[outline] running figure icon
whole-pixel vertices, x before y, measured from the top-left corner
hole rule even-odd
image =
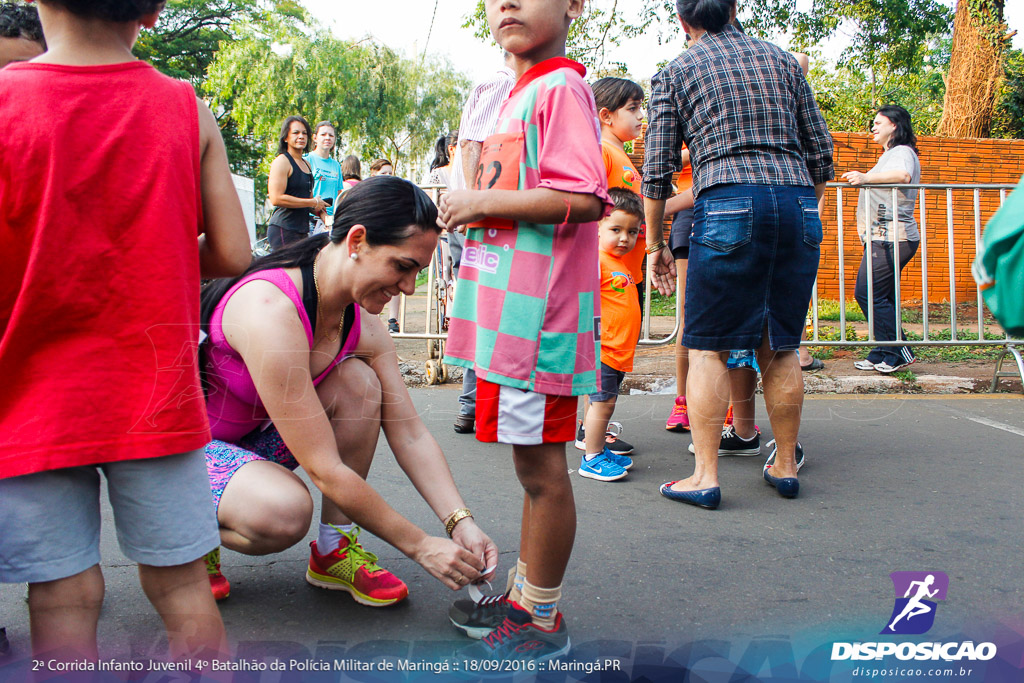
[[[934,597],[938,592],[938,588],[929,591],[929,587],[933,585],[935,581],[935,575],[930,574],[922,581],[912,581],[903,597],[910,598],[901,612],[888,626],[889,630],[895,631],[895,627],[896,623],[905,617],[907,621],[916,616],[933,611],[933,607],[922,602],[922,598],[928,597],[929,598]],[[915,586],[917,591],[913,597],[910,597],[911,592],[915,590]]]
[[[949,585],[949,577],[945,572],[934,570],[925,571],[897,571],[890,574],[894,590],[894,602],[887,626],[880,632],[884,634],[923,634],[931,628],[934,622],[939,601],[945,600]]]

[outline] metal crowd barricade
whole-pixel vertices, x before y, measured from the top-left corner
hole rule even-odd
[[[845,183],[829,183],[825,198],[825,210],[834,201],[836,220],[837,269],[839,297],[839,339],[822,339],[818,308],[818,285],[814,284],[810,309],[811,332],[803,345],[863,347],[886,346],[980,346],[1005,347],[997,360],[990,391],[996,391],[1000,377],[1019,377],[1024,383],[1024,339],[1013,338],[1004,333],[997,338],[987,340],[983,300],[980,288],[972,282],[977,305],[976,339],[961,338],[957,315],[958,287],[954,208],[954,192],[970,192],[972,199],[973,230],[975,254],[980,247],[982,226],[981,192],[998,192],[1000,206],[1015,184],[877,184],[856,187]],[[874,278],[867,277],[867,339],[851,339],[848,334],[846,310],[847,296],[846,275],[848,271],[845,243],[844,202],[849,190],[855,191],[854,198],[864,189],[891,192],[889,206],[898,207],[898,194],[901,189],[917,189],[919,193],[916,204],[921,238],[916,258],[920,259],[921,276],[922,340],[903,340],[900,268],[894,268],[893,282],[895,305],[896,340],[882,342],[874,338]],[[438,383],[447,378],[447,371],[440,363],[447,334],[443,329],[444,290],[437,281],[444,264],[436,251],[428,269],[428,291],[424,333],[406,331],[405,294],[402,301],[400,323],[402,332],[391,335],[397,339],[422,339],[428,341],[429,360],[427,367],[428,383]],[[932,338],[928,281],[929,251],[946,246],[948,253],[950,340]],[[667,334],[652,335],[652,273],[648,267],[645,277],[646,283],[639,345],[643,347],[660,346],[673,343],[681,331],[681,311],[675,305],[674,326]],[[937,246],[930,244],[928,236],[929,215],[927,205],[929,191],[945,194],[946,222],[946,242]],[[437,203],[444,186],[422,185]],[[893,243],[894,263],[898,263],[898,245],[899,233],[898,229],[890,231]],[[1006,357],[1013,358],[1017,372],[1001,370]],[[868,273],[872,273],[873,257],[871,250],[866,249],[866,267]],[[861,256],[858,252],[851,267],[859,268]]]
[[[982,225],[981,192],[998,192],[1000,207],[1014,184],[877,184],[856,187],[843,183],[829,183],[826,201],[834,190],[837,232],[839,306],[840,304],[839,339],[822,339],[818,315],[818,289],[816,281],[812,294],[812,333],[804,345],[825,346],[859,346],[864,347],[887,346],[1004,346],[997,362],[990,391],[995,391],[999,378],[1019,376],[1024,383],[1024,364],[1019,347],[1024,345],[1024,339],[1015,339],[1004,333],[997,338],[987,339],[988,327],[984,320],[984,303],[979,286],[972,281],[971,286],[975,295],[977,310],[973,339],[961,338],[961,332],[969,331],[960,326],[957,314],[958,291],[963,283],[958,281],[954,210],[954,192],[970,192],[974,247],[975,255],[980,248]],[[920,260],[921,278],[922,340],[903,340],[903,304],[899,266],[893,268],[896,340],[876,341],[874,327],[874,277],[866,277],[868,309],[867,314],[867,339],[850,339],[847,332],[846,315],[847,297],[844,210],[844,190],[867,191],[890,191],[889,207],[897,207],[900,189],[917,189],[919,193],[916,204],[918,208],[920,240],[917,256]],[[949,294],[948,299],[950,340],[932,338],[930,317],[928,275],[929,252],[933,247],[940,250],[944,245],[948,255]],[[928,234],[928,191],[937,191],[945,195],[946,221],[946,242],[937,246],[930,245]],[[894,265],[899,263],[899,231],[897,227],[889,231],[892,244]],[[1014,358],[1019,372],[1001,372],[1002,364],[1008,355]],[[873,255],[871,249],[865,249],[865,271],[873,273]],[[894,212],[892,226],[898,219],[898,212]],[[856,262],[859,269],[860,254],[856,254]],[[970,273],[969,263],[964,272]]]

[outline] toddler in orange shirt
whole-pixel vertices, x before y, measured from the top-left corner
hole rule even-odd
[[[601,275],[601,345],[600,386],[597,392],[590,395],[583,422],[585,449],[578,472],[582,476],[600,481],[613,481],[624,478],[633,463],[630,457],[616,452],[607,445],[606,436],[620,387],[626,372],[632,371],[634,355],[641,326],[641,315],[635,279],[624,258],[635,246],[644,216],[642,200],[632,191],[622,188],[610,188],[609,193],[614,205],[612,212],[599,222],[599,252]]]

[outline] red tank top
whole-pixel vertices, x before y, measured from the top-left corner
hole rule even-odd
[[[21,63],[0,71],[0,117],[5,127],[0,149],[0,478],[73,466],[154,457],[201,448],[210,437],[196,359],[199,325],[199,277],[197,235],[201,230],[199,131],[196,98],[191,85],[168,78],[143,62],[90,67]]]

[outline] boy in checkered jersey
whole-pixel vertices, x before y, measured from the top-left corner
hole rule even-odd
[[[557,604],[575,533],[576,515],[564,444],[575,439],[577,396],[596,392],[600,334],[600,293],[597,222],[609,204],[605,172],[600,152],[600,133],[592,92],[583,80],[584,67],[564,57],[569,24],[583,12],[584,0],[486,0],[487,19],[498,43],[513,56],[517,82],[501,110],[494,133],[484,143],[474,189],[452,192],[440,200],[441,221],[449,227],[468,225],[456,298],[452,310],[445,362],[473,369],[477,372],[477,439],[511,444],[516,475],[525,490],[519,559],[508,597],[450,614],[455,625],[468,635],[483,638],[473,657],[547,659],[568,652],[569,638]]]

